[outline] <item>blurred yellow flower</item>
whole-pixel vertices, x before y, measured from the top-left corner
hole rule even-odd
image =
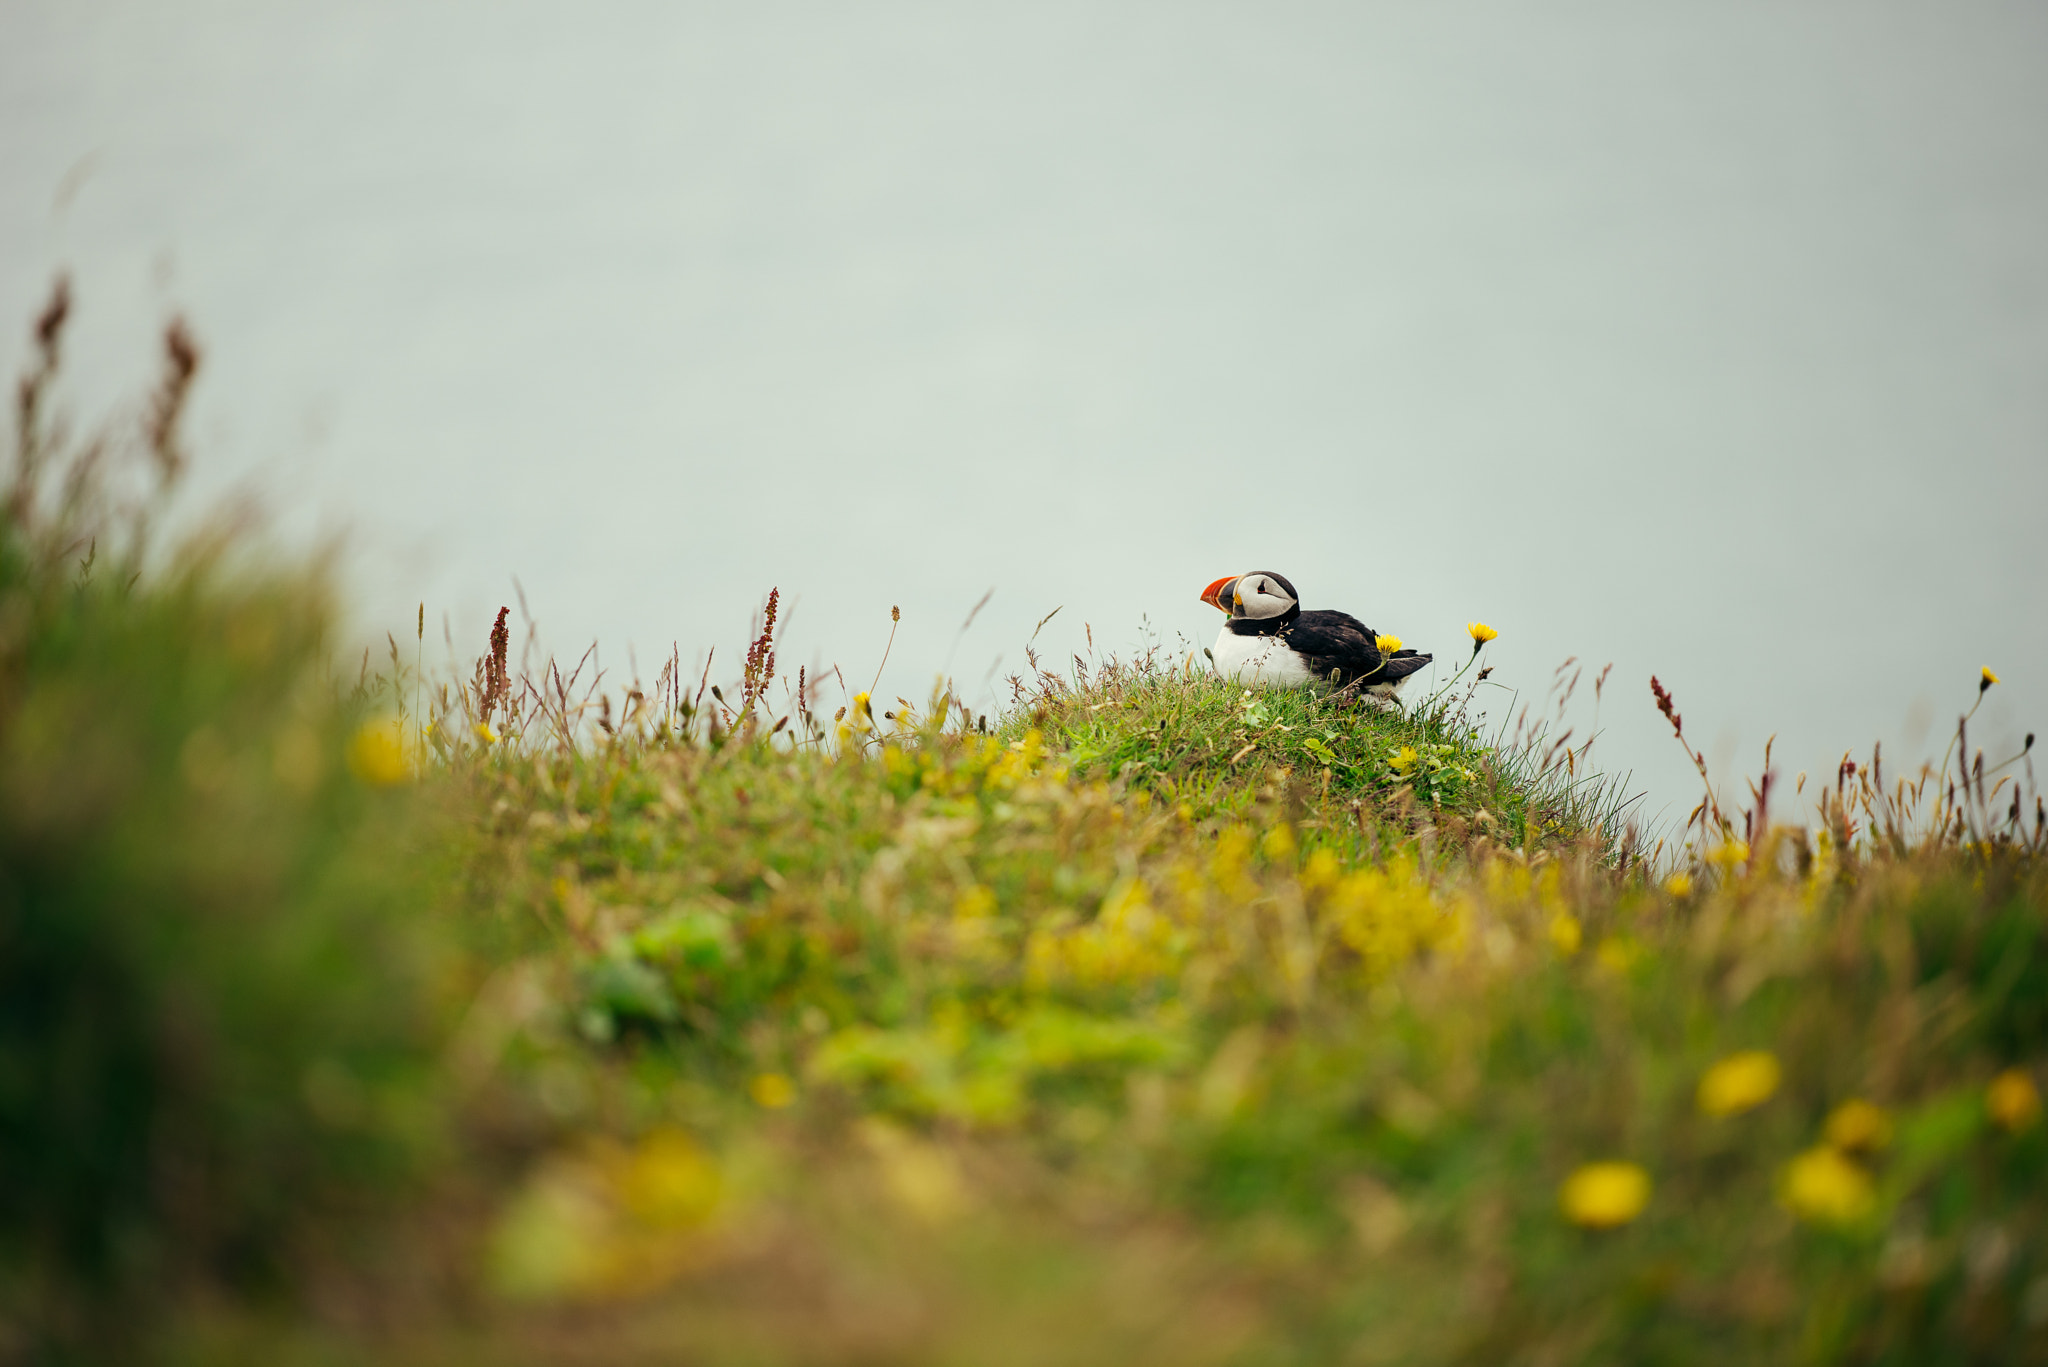
[[[1672,874],[1666,881],[1665,886],[1668,893],[1673,897],[1682,898],[1689,896],[1692,890],[1692,880],[1689,874],[1682,872]]]
[[[474,729],[477,739],[486,746],[495,744],[498,739],[488,723],[480,722],[475,725]]]
[[[1300,880],[1303,886],[1312,890],[1334,886],[1339,882],[1342,875],[1342,865],[1336,855],[1327,848],[1318,848],[1309,858],[1303,870]]]
[[[679,1131],[658,1129],[631,1147],[596,1140],[578,1154],[563,1154],[540,1165],[501,1211],[487,1249],[487,1270],[495,1291],[515,1299],[552,1300],[650,1292],[693,1263],[700,1233],[721,1202],[722,1182],[718,1168],[697,1144]]]
[[[1988,667],[1983,667],[1981,673],[1981,680],[1980,689],[2002,682],[1999,676]]]
[[[1732,868],[1746,863],[1750,856],[1750,849],[1747,842],[1740,840],[1729,840],[1708,851],[1706,857],[1712,863],[1725,868]]]
[[[365,723],[355,733],[349,743],[346,754],[348,767],[361,781],[376,786],[391,786],[407,781],[411,771],[407,758],[405,732],[402,722],[396,718],[382,718]]]
[[[1595,952],[1596,962],[1603,971],[1616,975],[1626,974],[1642,956],[1641,947],[1624,937],[1610,936],[1601,942]]]
[[[2041,1096],[2032,1078],[2025,1069],[2014,1067],[2001,1072],[1990,1082],[1985,1095],[1986,1109],[1991,1118],[2008,1131],[2016,1133],[2029,1127],[2038,1121],[2042,1110]]]
[[[621,1162],[615,1159],[611,1176],[623,1209],[644,1225],[657,1229],[679,1229],[701,1224],[719,1200],[720,1174],[708,1155],[687,1134],[669,1128],[650,1132]]]
[[[1580,922],[1568,912],[1561,911],[1553,919],[1548,928],[1549,937],[1561,955],[1569,957],[1577,952],[1582,942],[1582,927]]]
[[[1645,1208],[1653,1190],[1649,1174],[1640,1166],[1629,1162],[1608,1161],[1583,1164],[1566,1179],[1559,1190],[1559,1204],[1564,1215],[1574,1223],[1589,1228],[1613,1228],[1632,1222]]]
[[[796,1100],[795,1086],[788,1077],[778,1072],[765,1072],[754,1077],[749,1086],[750,1093],[755,1102],[765,1109],[776,1110],[786,1108]]]
[[[1781,1067],[1776,1057],[1767,1051],[1753,1050],[1730,1055],[1710,1067],[1699,1082],[1696,1097],[1698,1108],[1707,1115],[1721,1117],[1736,1115],[1755,1108],[1775,1094],[1781,1079]]]
[[[1476,646],[1480,646],[1497,638],[1499,633],[1492,627],[1482,622],[1468,623],[1467,629]]]
[[[1892,1121],[1884,1110],[1861,1098],[1851,1098],[1837,1105],[1829,1115],[1825,1123],[1824,1132],[1827,1143],[1844,1152],[1873,1151],[1887,1147],[1892,1133]]]
[[[1419,761],[1419,753],[1411,746],[1404,746],[1390,758],[1389,765],[1396,773],[1406,775]]]
[[[1402,639],[1397,636],[1387,635],[1380,635],[1375,637],[1375,646],[1382,654],[1391,655],[1399,651],[1402,647]]]
[[[1840,1224],[1853,1222],[1867,1214],[1876,1202],[1873,1184],[1868,1173],[1831,1146],[1823,1144],[1800,1154],[1785,1166],[1779,1195],[1783,1204],[1804,1219],[1822,1223]]]

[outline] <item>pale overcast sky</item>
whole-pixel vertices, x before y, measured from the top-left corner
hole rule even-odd
[[[798,603],[784,662],[839,661],[864,680],[878,663],[892,602],[906,611],[884,692],[921,693],[948,662],[970,693],[1059,604],[1041,645],[1212,639],[1219,621],[1195,596],[1214,577],[1257,566],[1452,661],[1475,616],[1500,627],[1496,676],[1539,694],[1565,656],[1616,666],[1601,717],[1605,764],[1637,770],[1656,810],[1682,816],[1693,795],[1646,688],[1657,671],[1718,763],[1750,765],[1772,731],[1788,776],[1873,740],[1921,753],[1970,701],[1980,665],[2001,671],[1979,733],[2004,745],[2048,719],[2042,588],[2048,572],[2048,8],[2037,3],[1113,4],[85,4],[0,2],[0,363],[19,365],[29,316],[57,267],[74,272],[81,311],[72,397],[82,413],[147,382],[156,320],[182,308],[208,347],[195,424],[200,494],[257,486],[293,544],[345,527],[359,630],[409,632],[420,598],[475,652],[517,575],[552,645],[601,642],[607,664],[740,652],[750,612],[772,584]],[[958,625],[988,588],[995,596],[963,642]]]

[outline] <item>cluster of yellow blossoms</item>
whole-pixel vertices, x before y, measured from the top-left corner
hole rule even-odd
[[[1821,1141],[1790,1160],[1781,1171],[1778,1188],[1780,1202],[1800,1218],[1819,1224],[1847,1225],[1863,1221],[1877,1206],[1877,1189],[1867,1163],[1890,1144],[1894,1125],[1888,1112],[1865,1099],[1852,1097],[1835,1106],[1825,1121]],[[1583,1164],[1559,1188],[1560,1209],[1570,1221],[1588,1228],[1615,1228],[1632,1222],[1647,1208],[1653,1187],[1649,1173],[1636,1163],[1609,1160]],[[1703,1073],[1695,1093],[1699,1112],[1716,1120],[1737,1116],[1758,1108],[1778,1091],[1783,1076],[1779,1060],[1768,1051],[1748,1050],[1724,1057]],[[1983,1092],[1984,1115],[2014,1134],[2038,1122],[2043,1108],[2039,1092],[2028,1071],[2012,1067],[1997,1075]]]

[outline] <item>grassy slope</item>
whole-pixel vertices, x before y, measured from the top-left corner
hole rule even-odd
[[[2042,1284],[2042,1130],[2001,1127],[1984,1102],[1986,1079],[2048,1044],[2047,892],[2031,859],[1932,854],[1902,867],[1822,858],[1798,874],[1704,865],[1684,895],[1614,877],[1583,832],[1518,850],[1491,836],[1545,803],[1501,782],[1468,747],[1450,753],[1466,773],[1426,810],[1383,759],[1402,744],[1459,744],[1440,728],[1298,698],[1253,699],[1212,682],[1124,677],[1026,707],[1002,738],[933,737],[838,761],[733,743],[718,751],[662,745],[485,764],[472,804],[498,814],[479,848],[478,909],[531,925],[535,993],[505,1097],[529,1097],[524,1143],[555,1152],[507,1207],[494,1247],[500,1288],[535,1302],[609,1304],[580,1341],[717,1341],[767,1361],[860,1360],[982,1361],[995,1324],[1015,1361],[1722,1361],[1732,1343],[1764,1360],[1866,1358],[1917,1343],[2045,1346],[2024,1316]],[[1898,1138],[1837,1165],[1837,1216],[1785,1207],[1786,1164],[1819,1145],[1830,1109],[1854,1096],[1882,1103]],[[1560,1180],[1599,1158],[1641,1163],[1656,1184],[1648,1210],[1622,1230],[1577,1229],[1558,1213]],[[1752,1113],[1702,1115],[1694,1086],[1718,1056],[1769,1049],[1784,1080]],[[666,1181],[689,1193],[664,1216],[634,1191]],[[1304,763],[1303,734],[1323,738],[1331,763]]]
[[[1013,710],[1003,734],[1013,739],[1032,726],[1055,734],[1064,759],[1079,773],[1126,781],[1132,788],[1187,807],[1195,816],[1240,819],[1281,790],[1288,793],[1290,818],[1311,840],[1350,862],[1423,834],[1419,853],[1482,857],[1487,847],[1530,851],[1590,836],[1608,854],[1624,839],[1619,785],[1597,775],[1575,780],[1558,764],[1542,773],[1529,745],[1506,745],[1466,719],[1478,685],[1450,686],[1395,710],[1317,691],[1256,691],[1223,685],[1204,673],[1124,666],[1111,662],[1076,687],[1042,674],[1029,701]]]
[[[0,526],[0,1207],[0,1361],[750,1363],[2048,1361],[2048,1138],[2036,1089],[2048,1054],[2048,886],[2036,838],[1989,837],[1991,802],[1937,837],[1870,842],[1875,796],[1827,814],[1828,839],[1779,831],[1751,859],[1727,845],[1669,884],[1618,870],[1611,791],[1490,748],[1447,715],[1396,716],[1140,669],[1037,684],[991,737],[909,726],[823,748],[628,723],[558,746],[536,710],[480,748],[460,707],[437,716],[438,758],[412,766],[415,730],[377,715],[415,687],[334,683],[318,583],[232,573],[216,543],[155,560],[90,461],[65,503],[41,402],[63,318],[54,308],[20,409],[19,482]],[[1560,1209],[1560,1183],[1600,1159],[1637,1164],[1650,1195],[1598,1229]],[[175,417],[192,365],[173,332],[145,468],[175,472]],[[1701,1107],[1701,1083],[1742,1050],[1749,1106]]]
[[[76,587],[14,557],[3,586],[29,628],[7,658],[6,923],[14,983],[0,1031],[12,1168],[40,1164],[49,1198],[10,1204],[0,1281],[15,1339],[132,1361],[141,1325],[173,1360],[633,1361],[655,1353],[744,1362],[1448,1362],[1808,1360],[2041,1357],[2048,1142],[2021,1079],[2048,1054],[2048,895],[2038,858],[2006,842],[1879,858],[1784,842],[1756,864],[1709,859],[1682,891],[1614,873],[1603,838],[1452,726],[1128,672],[1027,700],[996,737],[907,731],[832,755],[728,735],[713,745],[629,726],[600,744],[459,746],[411,779],[371,698],[321,689],[318,610],[288,584],[257,592],[200,565],[145,593]],[[1559,1183],[1600,1159],[1639,1163],[1655,1186],[1641,1216],[1615,1230],[1582,1229],[1559,1212]],[[1694,1091],[1716,1058],[1767,1049],[1783,1080],[1751,1111],[1703,1115]],[[1855,1097],[1883,1106],[1893,1137],[1821,1147],[1832,1109]],[[1418,779],[1424,746],[1447,745],[1440,783]]]

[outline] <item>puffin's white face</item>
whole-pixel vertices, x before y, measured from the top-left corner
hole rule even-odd
[[[1277,576],[1262,571],[1239,576],[1233,591],[1232,615],[1257,620],[1279,617],[1295,607],[1297,600],[1287,584]]]

